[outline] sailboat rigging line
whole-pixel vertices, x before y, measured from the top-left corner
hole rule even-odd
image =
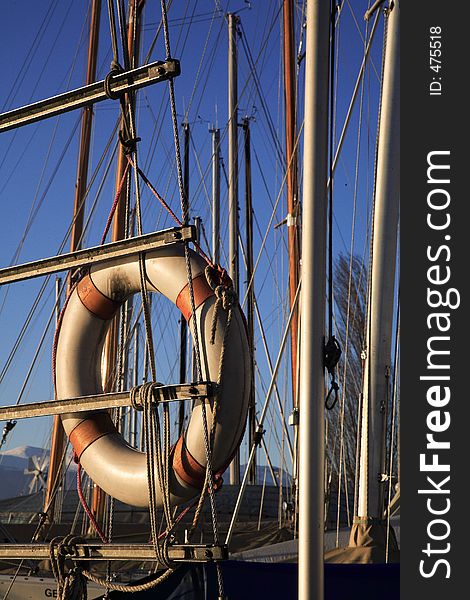
[[[206,38],[196,74],[194,80],[192,92],[189,100],[188,105],[185,111],[184,120],[187,121],[197,87],[200,75],[203,67],[205,55],[206,53],[213,25],[218,12],[216,7],[212,13],[212,17]]]
[[[108,15],[112,45],[113,59],[116,64],[119,64],[119,54],[117,42],[116,25],[116,20],[113,0],[107,0],[108,10]]]
[[[341,426],[340,449],[340,456],[343,451],[343,439],[346,397],[346,385],[348,361],[349,341],[349,335],[351,316],[351,303],[354,255],[355,235],[357,204],[357,199],[359,184],[359,164],[362,136],[364,98],[365,78],[362,76],[361,86],[358,123],[355,172],[353,199],[353,207],[351,225],[351,239],[349,253],[349,267],[348,288],[345,331],[344,352],[343,381],[343,385],[341,403]],[[338,480],[339,481],[337,515],[337,529],[336,536],[337,548],[339,544],[340,513],[341,475]],[[369,24],[367,20],[364,44],[364,56],[366,56],[367,50],[367,45],[365,41],[368,36],[368,28]],[[354,323],[359,296],[356,289],[356,295],[353,319]],[[358,444],[356,441],[356,474],[357,476],[358,458]],[[356,486],[355,484],[354,501],[354,508],[356,505]],[[360,412],[358,412],[358,422],[360,422]],[[340,463],[340,472],[341,474],[342,463]],[[347,502],[347,507],[349,511],[349,505]],[[346,495],[348,491],[345,487]]]
[[[0,386],[22,341],[42,297],[50,280],[50,275],[48,275],[42,284],[40,289],[24,323],[6,362],[3,367],[0,373]],[[102,163],[111,143],[111,137],[107,146],[94,172],[83,200],[84,202],[98,173]],[[97,193],[94,203],[92,207],[80,239],[81,241],[89,223],[98,199],[101,188]],[[73,225],[72,221],[65,235],[59,248],[58,253],[62,252],[63,248],[64,248],[71,231]],[[43,199],[45,196],[44,192]]]
[[[273,140],[277,155],[284,168],[286,164],[286,158],[282,149],[269,112],[266,101],[262,92],[258,75],[251,51],[248,45],[246,36],[241,20],[239,23],[240,34],[241,33],[240,37],[244,51],[248,61],[257,93],[261,103],[261,105],[267,121],[269,131]]]
[[[271,357],[269,351],[266,340],[263,323],[260,315],[258,303],[255,296],[255,301],[254,305],[258,323],[260,330],[262,340],[268,365],[269,371],[271,378],[273,375],[273,369]],[[278,407],[280,412],[283,428],[285,431],[287,443],[289,450],[290,456],[293,461],[293,448],[288,429],[286,424],[285,415],[282,409],[282,405],[277,384],[275,383],[273,387],[278,404]]]
[[[350,120],[352,115],[360,84],[364,76],[366,64],[369,57],[370,51],[379,20],[380,12],[376,13],[374,21],[363,58],[356,81],[342,129],[336,148],[333,160],[333,175],[336,169],[343,145]],[[331,174],[327,185],[330,186]]]
[[[288,169],[286,169],[283,178],[281,182],[279,191],[275,202],[273,208],[270,219],[266,228],[266,232],[261,244],[255,264],[253,268],[253,272],[249,282],[248,281],[243,301],[240,305],[244,308],[250,289],[253,284],[255,275],[268,237],[270,230],[272,224],[276,215],[276,211],[287,179]],[[299,128],[292,155],[289,161],[289,168],[293,160],[299,143],[301,134],[303,130],[304,123],[303,122]]]
[[[346,0],[347,3],[352,17],[358,33],[363,43],[364,45],[365,43],[365,39],[363,35],[353,8],[349,0]],[[376,76],[377,82],[380,83],[381,79],[376,67],[375,62],[373,58],[371,58],[371,65],[374,72]]]
[[[100,243],[102,246],[105,242],[108,233],[111,226],[114,215],[120,198],[123,186],[127,178],[127,175],[129,168],[130,163],[128,162],[126,165],[125,170],[118,187],[115,196],[108,218],[105,227]]]
[[[39,522],[31,538],[31,543],[37,542],[42,531],[46,523],[48,513],[57,493],[59,490],[59,478],[67,452],[67,446],[64,448],[56,477],[53,483],[51,496],[48,504],[43,513],[38,513],[39,518]],[[8,587],[2,600],[7,600],[11,590],[16,581],[20,571],[26,559],[22,558],[15,572],[10,581],[9,587]],[[72,461],[72,457],[71,456],[65,470],[67,471]],[[50,527],[53,526],[51,522]]]
[[[60,301],[60,296],[65,288],[66,286],[66,281],[63,281],[57,299],[52,309],[51,313],[40,340],[38,344],[34,353],[33,359],[31,363],[19,393],[16,401],[16,405],[20,405],[27,384],[40,354],[42,347],[48,333],[51,324],[56,314]]]
[[[329,84],[330,88],[329,97],[329,175],[328,198],[328,336],[329,338],[324,347],[324,365],[331,377],[330,387],[325,400],[325,408],[332,411],[338,400],[339,385],[336,381],[336,367],[341,355],[341,348],[333,333],[333,220],[333,152],[334,140],[335,78],[335,47],[336,29],[335,25],[336,7],[336,0],[331,0],[331,12],[330,14],[331,24],[330,28],[331,34],[329,64],[330,69],[329,78]],[[328,399],[334,394],[332,402]]]
[[[151,55],[154,49],[163,25],[163,19],[161,19],[159,23],[155,34],[153,39],[151,43],[146,57],[143,63],[144,64],[148,64],[149,60],[150,62]],[[169,0],[167,6],[167,10],[169,10],[172,4],[173,0]],[[186,11],[188,10],[189,4],[190,3],[186,3]]]
[[[397,304],[396,321],[395,340],[393,372],[392,395],[392,407],[391,424],[389,448],[388,492],[386,516],[387,520],[386,535],[386,545],[385,562],[388,563],[390,544],[390,540],[391,524],[390,520],[391,516],[390,506],[392,498],[393,466],[394,460],[394,454],[395,432],[397,413],[397,387],[398,379],[399,357],[400,323],[400,303],[399,300]]]
[[[40,44],[47,29],[50,24],[52,15],[53,15],[58,4],[58,0],[54,0],[49,5],[49,7],[37,31],[34,39],[29,49],[21,67],[18,71],[15,80],[11,86],[9,86],[10,91],[0,111],[4,112],[12,103],[18,91],[19,90],[14,88],[19,88],[23,82],[37,49]]]
[[[88,505],[84,496],[83,496],[81,476],[81,472],[82,468],[81,463],[77,460],[77,491],[79,499],[85,512],[88,517],[91,524],[93,528],[103,543],[108,543],[108,539],[100,527]]]
[[[218,546],[218,533],[217,516],[214,493],[214,479],[212,470],[211,447],[208,432],[207,417],[205,400],[201,404],[206,462],[206,479],[209,485],[205,484],[203,490],[208,489],[211,512],[214,543]],[[176,111],[176,107],[173,81],[169,79],[169,90],[175,149],[178,184],[180,195],[182,214],[182,224],[187,224],[189,217],[189,204],[184,188]],[[188,243],[184,243],[184,250],[187,273],[191,312],[195,315],[195,301]],[[194,350],[197,380],[201,381],[202,372],[197,319],[195,319],[193,328],[194,332]],[[161,6],[166,54],[170,58],[171,53],[167,14],[166,0],[161,0]],[[216,567],[219,597],[224,597],[223,579],[220,564],[216,561]],[[231,318],[231,308],[229,308],[224,338],[220,360],[220,368],[221,370],[228,328]],[[201,505],[203,495],[201,493]]]
[[[237,519],[243,497],[247,484],[250,468],[253,461],[259,437],[264,434],[263,425],[267,413],[272,392],[274,387],[281,361],[289,334],[291,321],[297,305],[301,288],[301,278],[299,278],[299,283],[284,331],[275,365],[262,410],[258,422],[257,431],[258,439],[256,435],[253,442],[243,478],[232,515],[226,537],[225,543],[228,547],[233,534],[234,525]]]

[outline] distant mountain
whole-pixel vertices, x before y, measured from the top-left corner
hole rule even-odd
[[[35,456],[39,458],[48,457],[49,455],[49,450],[37,447],[24,445],[7,451],[0,452],[0,469],[11,469],[23,471],[26,468],[28,468],[29,459]]]
[[[25,445],[2,452],[0,452],[0,499],[11,498],[29,494],[29,485],[32,480],[33,475],[27,472],[34,470],[34,463],[31,459],[36,458],[36,464],[39,464],[44,471],[47,467],[49,459],[49,451],[43,448]],[[67,479],[68,485],[76,476],[76,466],[73,460],[68,472]]]

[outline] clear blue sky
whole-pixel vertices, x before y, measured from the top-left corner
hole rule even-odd
[[[239,116],[251,115],[256,257],[283,177],[270,127],[284,146],[281,37],[282,23],[281,2],[188,0],[174,3],[169,13],[172,54],[181,60],[182,73],[175,83],[178,115],[186,114],[192,130],[190,197],[192,216],[201,216],[210,240],[210,126],[217,123],[224,135],[227,119],[227,27],[222,13],[239,11],[246,43],[255,61],[261,97],[253,81],[244,47],[239,40]],[[57,254],[71,218],[78,146],[77,112],[7,133],[0,136],[0,198],[3,224],[0,248],[0,266],[9,266],[20,243],[31,215],[34,215],[16,263]],[[90,2],[83,0],[25,0],[6,3],[3,7],[3,52],[0,57],[2,76],[0,107],[3,111],[82,85],[84,81],[87,39],[86,17]],[[174,168],[174,152],[166,83],[147,88],[138,101],[138,132],[141,138],[140,161],[145,172],[179,215],[179,205]],[[274,361],[286,316],[286,277],[285,228],[271,229],[261,262],[255,288]],[[341,128],[362,57],[365,28],[363,17],[368,2],[354,0],[344,3],[340,26],[337,115],[337,137]],[[364,89],[361,167],[358,201],[356,253],[363,253],[375,145],[378,83],[374,68],[368,69]],[[357,105],[335,181],[335,251],[349,251],[359,110]],[[54,302],[54,284],[52,280],[11,366],[0,385],[0,404],[15,403]],[[32,280],[0,290],[0,365],[2,369],[43,280]],[[156,303],[160,317],[155,326],[159,347],[157,360],[161,381],[175,382],[177,378],[177,313],[166,303]],[[53,332],[51,328],[23,398],[24,403],[53,398],[50,363]],[[118,102],[107,101],[96,107],[90,174],[96,168],[118,114]],[[105,181],[85,242],[89,246],[98,244],[113,199],[114,165]],[[25,444],[41,446],[47,444],[51,419],[19,422],[6,449]],[[145,232],[173,225],[146,191],[143,198]],[[142,57],[146,56],[160,19],[159,3],[148,2],[144,14]],[[109,68],[112,50],[104,1],[99,58],[99,77],[103,79]],[[265,387],[269,382],[262,344],[257,339],[257,359]],[[381,73],[381,27],[372,54],[375,69]],[[244,175],[241,167],[240,186],[241,228],[244,224]],[[227,224],[226,185],[222,178],[222,225]],[[150,60],[164,59],[163,39],[161,35]],[[283,194],[273,223],[283,221],[286,212]],[[288,388],[287,360],[279,378],[282,393]],[[88,197],[94,200],[103,172],[102,167]],[[300,1],[296,13],[298,41],[302,17]],[[227,165],[227,144],[224,136],[221,153]],[[300,96],[303,90],[303,66],[301,62],[299,82]],[[262,385],[257,385],[259,402],[263,401]],[[240,130],[240,161],[242,165],[242,139]],[[298,107],[301,123],[303,100]],[[291,403],[287,394],[287,413]]]

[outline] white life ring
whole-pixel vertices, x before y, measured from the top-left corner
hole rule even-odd
[[[105,336],[112,318],[119,307],[129,296],[140,291],[139,261],[137,254],[118,260],[112,260],[96,265],[81,279],[69,299],[61,321],[56,343],[55,362],[56,398],[63,399],[102,393],[101,358]],[[148,486],[145,454],[132,448],[116,430],[107,411],[62,414],[63,426],[83,467],[92,480],[111,496],[131,506],[148,506]],[[223,385],[218,400],[212,460],[215,473],[226,468],[243,437],[249,400],[250,373],[249,350],[243,314],[238,304],[234,310],[224,357]],[[179,504],[195,496],[203,486],[206,464],[201,405],[199,400],[193,408],[188,426],[173,449],[170,483],[170,497],[173,505]],[[216,298],[205,277],[205,261],[192,250],[190,256],[203,380],[216,382],[227,316],[225,310],[218,310],[214,345],[209,342]],[[150,251],[145,256],[147,290],[161,293],[178,306],[187,320],[194,335],[184,250],[181,244]],[[208,424],[211,429],[213,401],[206,403]],[[157,485],[157,503],[161,503],[160,491]]]

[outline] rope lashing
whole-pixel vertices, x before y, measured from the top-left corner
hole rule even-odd
[[[128,155],[133,153],[137,143],[142,140],[140,137],[132,136],[130,132],[130,126],[126,112],[126,105],[122,93],[113,92],[111,88],[111,82],[115,76],[123,72],[123,69],[119,63],[114,59],[111,63],[111,67],[109,72],[106,76],[104,82],[104,92],[107,97],[112,100],[120,100],[121,106],[123,129],[119,131],[118,136],[123,149],[124,154]]]
[[[121,65],[117,61],[113,60],[111,63],[110,71],[106,76],[104,82],[104,91],[106,96],[110,99],[114,100],[119,99],[121,95],[120,93],[116,93],[111,90],[111,82],[113,77],[123,72]]]
[[[330,388],[325,400],[325,406],[327,410],[332,410],[336,404],[338,400],[339,385],[336,381],[335,370],[341,356],[342,351],[339,343],[335,336],[331,336],[327,343],[324,346],[324,355],[323,359],[324,365],[331,377],[331,381]],[[329,401],[332,394],[334,394],[332,402]]]
[[[111,582],[92,573],[86,568],[81,568],[75,564],[73,567],[66,572],[66,559],[71,559],[73,562],[73,557],[78,555],[77,544],[83,541],[79,538],[70,534],[63,538],[59,536],[50,541],[50,557],[53,573],[58,583],[57,594],[58,600],[87,600],[87,589],[86,578],[109,590],[133,593],[147,590],[154,587],[168,578],[174,570],[168,570],[158,577],[141,584],[125,585]]]
[[[210,341],[212,346],[215,342],[215,337],[217,325],[217,318],[221,307],[228,313],[228,317],[226,329],[226,334],[229,327],[229,318],[231,321],[231,315],[233,307],[238,303],[238,298],[236,293],[232,286],[228,283],[225,271],[218,272],[219,279],[220,283],[216,282],[214,278],[214,269],[208,265],[205,269],[205,273],[206,279],[209,285],[214,292],[216,299],[212,321]],[[223,353],[225,349],[225,338],[224,342]]]
[[[130,390],[130,399],[132,407],[133,408],[138,411],[144,411],[144,405],[147,400],[151,402],[154,398],[154,390],[162,386],[163,384],[159,382],[147,382],[143,384],[135,387]]]
[[[87,584],[82,571],[76,564],[66,572],[66,559],[69,558],[73,561],[73,556],[78,556],[78,552],[76,544],[83,540],[71,534],[64,537],[57,537],[52,539],[49,546],[49,552],[52,571],[57,582],[57,596],[58,600],[87,600]]]

